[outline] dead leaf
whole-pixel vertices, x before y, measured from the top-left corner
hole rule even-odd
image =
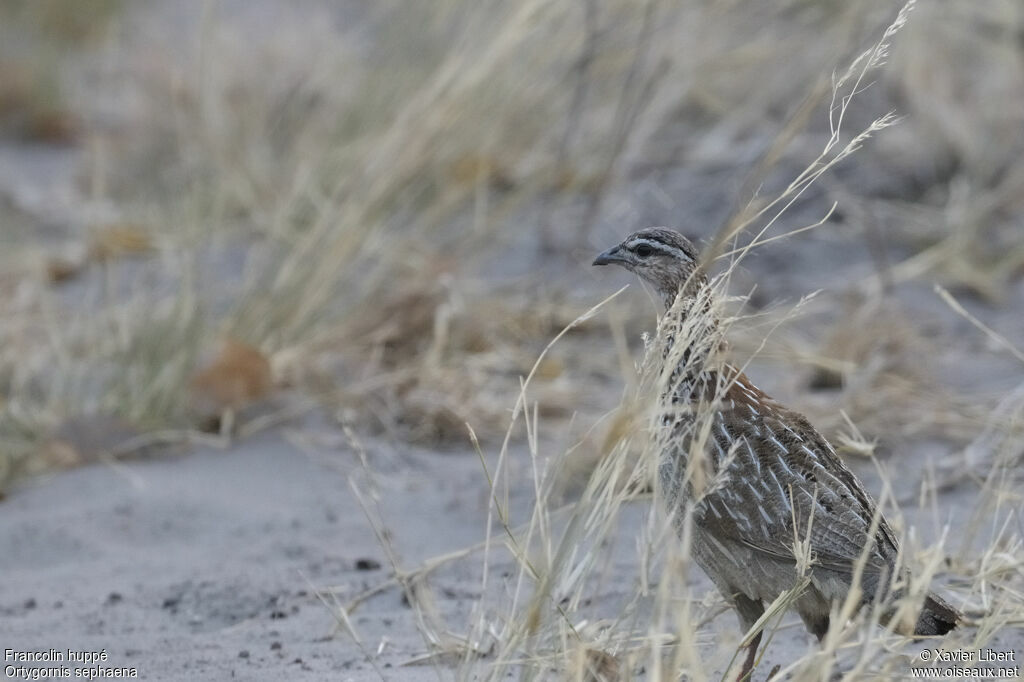
[[[43,109],[33,113],[26,123],[24,133],[26,137],[34,141],[52,144],[68,144],[74,142],[80,131],[80,124],[74,115],[69,111],[58,109]]]
[[[139,431],[129,423],[117,417],[106,415],[79,415],[66,418],[40,447],[38,453],[44,469],[65,469],[96,461],[125,442],[139,435]]]
[[[578,659],[579,663],[574,678],[583,682],[617,682],[623,679],[620,663],[617,657],[604,651],[590,648],[582,648]]]
[[[41,445],[38,452],[39,458],[45,470],[70,468],[86,463],[86,458],[70,442],[55,439],[46,442]]]
[[[218,414],[226,409],[240,409],[267,396],[273,388],[273,374],[271,364],[267,356],[257,348],[243,342],[228,338],[225,342],[218,356],[208,365],[195,374],[190,383],[194,409],[201,414]]]
[[[516,187],[516,181],[499,160],[491,156],[475,154],[465,154],[454,160],[449,167],[449,175],[454,182],[463,185],[475,185],[483,181],[493,188],[503,191],[508,191]]]
[[[52,257],[47,262],[45,268],[47,280],[51,283],[61,283],[72,279],[81,273],[84,263],[77,263],[61,257]]]
[[[141,227],[130,223],[115,223],[93,229],[89,251],[89,255],[93,260],[101,262],[132,255],[136,255],[150,251],[154,247],[150,234]]]

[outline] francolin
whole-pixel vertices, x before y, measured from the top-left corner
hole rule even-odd
[[[859,574],[860,606],[881,603],[884,621],[893,617],[893,603],[905,593],[907,571],[899,567],[897,538],[858,479],[843,463],[831,445],[801,414],[788,409],[754,386],[739,369],[718,360],[724,347],[715,311],[714,290],[702,268],[695,245],[676,231],[650,227],[633,234],[595,258],[593,265],[620,265],[652,285],[661,296],[666,310],[660,326],[661,352],[657,360],[675,365],[663,367],[656,441],[661,448],[658,465],[660,482],[677,527],[684,528],[686,507],[692,508],[692,555],[737,613],[742,627],[749,631],[764,612],[764,605],[806,579],[806,585],[792,604],[809,631],[822,640],[828,630],[831,605],[845,600]],[[909,635],[942,635],[956,626],[960,614],[935,594],[927,594],[915,621],[896,623],[895,629]],[[750,642],[738,680],[749,680],[761,637],[759,632]]]

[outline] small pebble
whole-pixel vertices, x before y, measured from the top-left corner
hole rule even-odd
[[[381,568],[380,562],[374,559],[368,558],[361,558],[356,560],[355,565],[355,569],[359,571],[368,571],[377,570]]]

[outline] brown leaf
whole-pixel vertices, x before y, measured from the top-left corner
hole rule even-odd
[[[61,283],[72,279],[80,274],[84,265],[62,257],[50,257],[46,263],[45,268],[47,280],[52,283]]]
[[[623,679],[620,662],[618,658],[604,651],[590,648],[581,649],[580,664],[575,678],[584,682],[617,682]]]
[[[86,463],[86,457],[70,443],[64,440],[54,439],[44,443],[39,447],[38,455],[45,469],[67,469]]]
[[[79,122],[71,112],[58,109],[44,109],[33,113],[26,123],[24,133],[26,137],[34,141],[55,144],[68,144],[74,142],[80,131]]]
[[[104,261],[147,252],[152,249],[153,245],[151,237],[142,227],[129,223],[115,223],[94,229],[89,249],[89,254],[92,259],[98,261]]]
[[[56,468],[60,469],[69,468],[95,461],[114,450],[120,445],[139,434],[136,428],[119,418],[107,415],[79,415],[65,418],[54,430],[48,439],[41,445],[38,453],[44,469]]]
[[[195,410],[204,414],[217,414],[226,409],[239,409],[266,397],[273,389],[273,375],[270,360],[259,349],[240,341],[228,338],[225,342],[218,356],[208,365],[193,376],[190,385]]]
[[[456,183],[462,185],[475,185],[482,181],[486,181],[491,187],[504,191],[514,189],[517,184],[515,180],[498,159],[491,156],[475,154],[465,154],[452,161],[448,170],[449,177]]]

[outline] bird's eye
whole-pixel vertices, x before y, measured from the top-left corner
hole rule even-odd
[[[640,244],[635,248],[634,252],[638,257],[642,258],[646,258],[652,255],[654,251],[649,245],[644,244]]]

